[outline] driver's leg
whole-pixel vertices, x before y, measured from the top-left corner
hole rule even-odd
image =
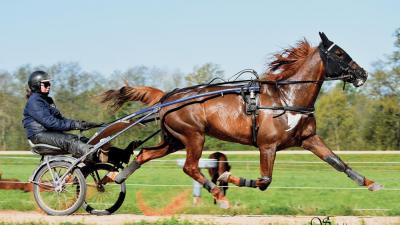
[[[31,141],[36,144],[40,143],[47,144],[58,147],[65,151],[69,152],[72,156],[77,158],[80,157],[86,153],[91,150],[92,145],[87,144],[81,141],[77,135],[59,132],[46,131],[35,135],[31,139]],[[96,153],[95,153],[88,156],[87,160],[92,162],[97,161]]]

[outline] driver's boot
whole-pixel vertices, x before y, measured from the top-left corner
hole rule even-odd
[[[73,157],[78,158],[84,155],[88,152],[93,150],[93,146],[79,141],[75,142],[74,141],[71,145],[71,147],[69,150]],[[88,155],[87,156],[84,160],[84,163],[87,164],[94,164],[98,162],[98,153],[96,150]]]

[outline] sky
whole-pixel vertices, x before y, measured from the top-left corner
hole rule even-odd
[[[264,71],[273,54],[305,38],[314,45],[318,45],[320,40],[317,32],[322,31],[332,40],[348,52],[358,63],[369,71],[373,69],[372,64],[394,50],[394,32],[400,25],[400,1],[390,0],[353,0],[320,1],[312,0],[274,1],[240,1],[230,0],[210,1],[172,0],[156,1],[152,0],[142,1],[80,1],[76,0],[60,1],[33,1],[1,1],[0,6],[0,70],[12,71],[24,64],[49,66],[58,62],[78,62],[84,70],[109,75],[115,70],[125,70],[132,67],[142,65],[150,67],[154,66],[170,71],[192,72],[194,67],[210,62],[217,64],[224,70],[227,77],[242,69],[253,68],[260,73]]]

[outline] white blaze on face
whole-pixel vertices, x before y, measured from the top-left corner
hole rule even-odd
[[[287,117],[288,129],[284,130],[287,131],[289,131],[295,128],[300,120],[302,116],[301,114],[297,114],[287,113]]]

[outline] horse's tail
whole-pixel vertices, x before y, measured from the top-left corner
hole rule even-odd
[[[140,86],[132,87],[127,84],[118,90],[109,90],[105,92],[101,95],[101,103],[107,103],[110,108],[115,111],[122,107],[123,104],[128,101],[139,101],[149,106],[151,106],[157,103],[163,97],[165,93],[163,91],[156,88],[145,86]]]

